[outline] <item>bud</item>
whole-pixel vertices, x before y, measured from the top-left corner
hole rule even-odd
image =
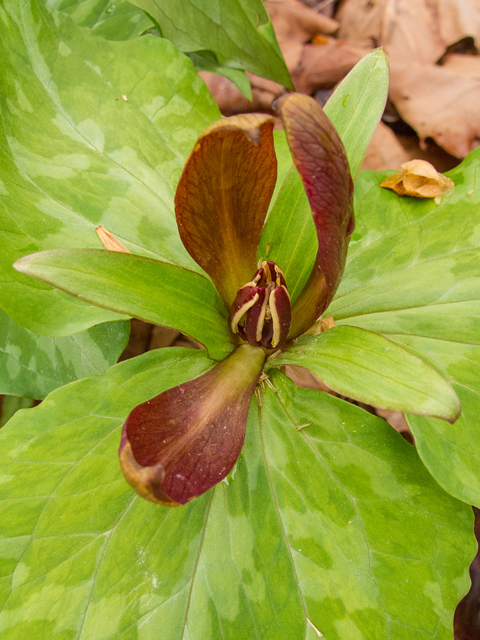
[[[231,310],[230,318],[231,328],[233,332],[238,334],[252,345],[270,349],[275,348],[286,341],[290,329],[291,315],[291,305],[284,275],[282,271],[274,262],[264,261],[252,280],[239,289]]]

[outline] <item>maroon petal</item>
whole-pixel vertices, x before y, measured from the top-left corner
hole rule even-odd
[[[223,119],[211,125],[200,137],[188,159],[178,185],[175,200],[175,208],[179,234],[186,249],[192,257],[211,277],[225,304],[229,310],[239,288],[251,279],[257,268],[257,246],[276,181],[277,166],[272,133],[274,120],[271,116],[258,114],[246,114]]]
[[[296,338],[310,328],[329,305],[339,285],[346,261],[349,237],[354,227],[353,198],[353,182],[351,177],[346,153],[340,138],[333,125],[315,100],[303,94],[293,93],[279,97],[276,105],[283,122],[295,165],[302,179],[312,211],[318,238],[318,251],[315,263],[306,285],[292,307],[292,320],[289,339]]]
[[[153,502],[171,506],[185,503],[202,494],[226,477],[233,467],[243,447],[249,405],[266,357],[262,349],[248,345],[242,345],[210,371],[196,379],[168,390],[135,408],[128,417],[123,429],[119,455],[122,470],[127,481],[139,495]]]

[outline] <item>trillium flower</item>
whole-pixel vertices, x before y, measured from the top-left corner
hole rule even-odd
[[[249,405],[267,357],[276,351],[288,349],[288,345],[312,326],[329,305],[338,287],[345,265],[349,236],[354,229],[353,186],[345,150],[336,130],[315,100],[302,94],[288,94],[279,99],[276,107],[282,119],[294,162],[301,177],[310,203],[318,237],[318,253],[309,278],[302,292],[292,304],[281,265],[266,260],[257,266],[257,248],[276,182],[277,166],[273,141],[274,118],[266,115],[254,114],[225,118],[213,124],[201,135],[187,161],[176,192],[175,209],[180,237],[188,253],[211,278],[230,314],[230,330],[237,336],[238,345],[226,359],[202,376],[164,392],[133,410],[124,425],[119,455],[123,474],[137,493],[151,501],[169,505],[183,504],[208,490],[228,475],[239,457],[244,441]]]
[[[316,325],[334,297],[344,270],[349,239],[354,227],[353,186],[345,149],[331,122],[313,98],[293,93],[278,99],[277,105],[295,165],[302,180],[312,213],[318,241],[317,256],[302,292],[290,299],[287,267],[266,258],[257,264],[258,245],[276,183],[277,165],[273,141],[273,117],[255,114],[237,116],[216,122],[201,135],[187,161],[176,190],[175,211],[179,234],[187,252],[210,278],[165,262],[129,254],[123,245],[107,244],[114,252],[94,249],[55,249],[23,257],[13,265],[19,271],[35,277],[85,301],[113,311],[178,328],[202,338],[207,330],[209,356],[218,363],[202,376],[168,390],[133,409],[123,427],[119,455],[123,475],[138,494],[151,501],[166,505],[184,504],[207,491],[231,473],[244,443],[249,405],[264,369],[287,364],[305,366],[337,392],[375,406],[455,421],[461,411],[457,394],[434,369],[390,339],[355,326],[337,326],[317,336]]]

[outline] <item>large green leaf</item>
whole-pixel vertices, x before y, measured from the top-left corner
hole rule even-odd
[[[478,284],[480,273],[480,222],[478,216],[480,193],[476,185],[480,162],[480,152],[475,149],[463,163],[448,174],[455,183],[455,190],[437,206],[432,200],[401,198],[378,186],[385,174],[362,172],[356,187],[356,206],[357,226],[352,238],[345,273],[336,298],[326,313],[333,315],[337,324],[353,325],[381,333],[412,347],[418,355],[432,361],[451,381],[462,402],[463,415],[455,425],[446,428],[435,420],[411,419],[420,455],[439,483],[455,496],[469,503],[480,504],[480,484],[478,478],[478,460],[480,453],[476,415],[480,412],[479,392],[480,382],[474,363],[480,340],[480,292]]]
[[[128,0],[133,4],[147,12],[159,26],[163,36],[174,42],[182,52],[200,52],[203,56],[207,52],[216,59],[218,66],[217,72],[222,73],[222,67],[239,70],[246,70],[263,77],[268,78],[293,89],[289,73],[279,48],[273,28],[267,12],[261,0],[190,0]]]
[[[476,506],[480,506],[480,431],[478,427],[478,417],[480,409],[480,345],[462,344],[415,336],[390,336],[436,367],[450,382],[461,401],[462,413],[458,421],[452,427],[439,420],[414,416],[407,416],[408,422],[414,434],[420,457],[439,483],[454,496]]]
[[[117,361],[125,347],[128,339],[130,324],[126,321],[103,323],[73,336],[54,338],[41,336],[29,331],[16,323],[0,309],[0,394],[9,394],[41,399],[55,389],[75,380],[95,374],[102,374]]]
[[[292,166],[287,174],[276,197],[259,244],[259,256],[265,256],[268,252],[268,257],[279,264],[284,272],[291,297],[294,302],[302,290],[311,272],[318,248],[317,236],[311,211],[305,191],[297,170]],[[325,111],[339,133],[346,150],[352,176],[356,177],[368,145],[382,115],[388,91],[388,65],[385,55],[381,49],[376,49],[360,61],[341,83],[325,106]]]
[[[431,415],[453,422],[460,415],[460,402],[453,390],[435,370],[394,342],[382,336],[356,327],[340,326],[331,329],[317,336],[300,338],[289,350],[269,362],[269,366],[296,365],[308,368],[334,390],[344,395],[374,406],[423,415]]]
[[[108,312],[85,304],[13,270],[11,265],[16,259],[38,250],[75,247],[102,248],[94,228],[101,223],[134,253],[160,258],[199,271],[198,267],[187,254],[178,236],[173,207],[174,191],[186,158],[200,133],[220,115],[203,82],[195,72],[190,61],[169,42],[152,35],[123,42],[107,41],[76,25],[62,13],[56,13],[54,21],[42,2],[20,3],[8,0],[1,10],[0,71],[2,87],[0,105],[4,134],[0,142],[1,254],[0,305],[13,319],[27,328],[46,335],[68,335],[117,316]]]
[[[137,37],[154,26],[152,20],[142,11],[125,0],[47,0],[48,6],[69,16],[77,24],[92,29],[98,35],[110,40],[125,40]]]
[[[49,6],[67,14],[78,24],[92,29],[96,34],[112,40],[124,40],[137,37],[156,25],[144,11],[126,0],[49,0]],[[195,51],[187,54],[197,70],[213,71],[231,79],[248,99],[252,100],[252,93],[249,80],[245,73],[242,69],[223,67],[219,64],[217,57],[213,51]]]
[[[360,169],[364,156],[383,113],[388,94],[389,78],[388,60],[382,48],[377,48],[363,58],[342,81],[335,90],[325,106],[325,112],[335,126],[345,146],[352,176],[355,180]]]
[[[279,372],[271,375],[278,394],[267,389],[259,419],[256,403],[252,405],[244,449],[232,479],[184,507],[169,509],[137,499],[120,474],[117,456],[121,425],[133,407],[169,387],[201,374],[212,365],[202,352],[167,348],[117,365],[101,377],[76,382],[52,393],[39,407],[18,413],[0,433],[2,464],[1,568],[0,592],[2,640],[73,638],[89,640],[140,638],[144,640],[279,640],[312,640],[317,637],[307,618],[330,640],[381,638],[388,640],[446,640],[451,637],[453,607],[468,588],[468,565],[475,551],[471,509],[444,493],[426,472],[415,450],[383,421],[347,403],[320,392],[299,390]]]
[[[194,272],[163,262],[129,254],[99,250],[58,250],[33,254],[22,259],[14,265],[18,270],[38,278],[88,302],[153,323],[177,329],[206,345],[211,358],[220,360],[230,353],[234,344],[234,336],[229,327],[227,310],[210,280]]]

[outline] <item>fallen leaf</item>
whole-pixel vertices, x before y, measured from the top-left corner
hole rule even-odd
[[[452,191],[454,187],[453,181],[445,176],[437,172],[435,168],[429,163],[423,160],[416,159],[408,162],[401,165],[403,170],[388,177],[379,186],[393,190],[397,195],[402,196],[406,195],[427,198],[436,198],[446,195]]]
[[[446,54],[442,60],[442,67],[450,72],[459,76],[473,79],[480,82],[480,57],[478,56],[455,54]]]
[[[314,11],[297,0],[266,0],[265,5],[273,25],[278,42],[289,71],[298,67],[302,56],[303,45],[319,34],[331,34],[336,32],[339,26],[338,22]]]
[[[410,62],[420,64],[434,63],[442,56],[448,46],[467,36],[473,37],[476,42],[480,44],[480,4],[475,0],[389,0],[346,0],[341,6],[335,17],[341,22],[339,37],[360,40],[371,37],[376,46],[383,46],[389,58],[395,58],[404,63]]]
[[[404,64],[392,59],[390,67],[390,97],[403,119],[415,129],[421,140],[431,136],[442,147],[458,158],[466,157],[470,151],[480,145],[480,82],[453,74],[445,67],[429,65]]]
[[[478,0],[435,0],[439,22],[439,30],[444,42],[451,44],[456,42],[466,36],[471,36],[475,40],[477,47],[480,47],[480,5]]]
[[[339,23],[335,20],[317,12],[306,6],[297,0],[266,0],[265,5],[273,25],[277,39],[279,43],[284,40],[294,40],[298,42],[305,43],[309,41],[317,34],[333,34],[339,29]]]
[[[346,0],[341,5],[336,15],[336,19],[340,21],[340,28],[338,34],[339,38],[343,38],[360,41],[364,39],[371,39],[375,47],[380,45],[381,34],[385,10],[388,0]]]
[[[361,168],[380,171],[400,166],[413,158],[404,148],[392,130],[382,122],[380,122],[375,132],[365,155]]]
[[[405,417],[403,413],[386,409],[380,408],[376,408],[377,415],[381,417],[387,421],[396,431],[403,434],[408,432],[410,435],[410,441],[413,442],[413,435],[411,432]]]
[[[435,4],[429,0],[405,0],[401,2],[386,2],[381,34],[381,43],[390,59],[397,59],[405,63],[412,63],[433,64],[443,55],[448,44],[440,35],[439,20]]]
[[[348,72],[372,49],[372,45],[368,40],[359,43],[336,39],[326,36],[322,36],[316,40],[320,44],[304,44],[299,62],[296,68],[289,68],[296,91],[312,95],[317,89],[324,87],[331,87],[343,79]]]

